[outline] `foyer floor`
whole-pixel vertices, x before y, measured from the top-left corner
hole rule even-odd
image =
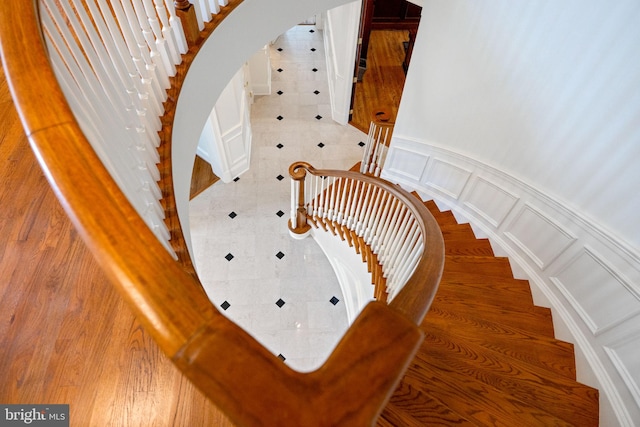
[[[321,32],[313,25],[298,25],[279,37],[271,47],[272,95],[257,96],[251,110],[252,138],[251,169],[229,184],[218,182],[195,198],[190,205],[190,221],[196,268],[209,296],[218,308],[292,368],[301,371],[314,370],[322,364],[348,327],[346,311],[338,282],[332,269],[321,250],[312,239],[294,240],[289,236],[287,226],[290,209],[290,183],[288,168],[291,163],[300,160],[307,161],[317,168],[348,169],[361,159],[365,134],[350,126],[341,126],[331,119],[323,40]]]

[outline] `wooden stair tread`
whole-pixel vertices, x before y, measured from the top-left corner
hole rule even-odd
[[[494,256],[494,252],[488,239],[457,239],[451,238],[445,240],[445,254],[448,255],[471,256]]]
[[[495,292],[490,283],[476,286],[461,283],[443,282],[439,288],[436,295],[438,299],[472,301],[475,303],[507,310],[535,311],[534,307],[530,299],[521,297],[520,292],[511,292],[502,289],[501,292]]]
[[[473,273],[448,272],[443,275],[439,289],[444,289],[450,286],[463,286],[467,288],[477,289],[480,293],[503,296],[508,299],[517,298],[523,303],[533,305],[533,299],[530,292],[529,284],[527,281],[509,278],[503,278],[489,277]]]
[[[504,257],[470,256],[445,255],[445,259],[444,272],[466,272],[470,271],[487,276],[495,276],[499,277],[512,278],[513,274],[508,259]]]
[[[445,243],[449,240],[460,240],[467,239],[471,241],[476,239],[475,233],[469,224],[456,224],[454,225],[441,225],[440,227]]]
[[[460,375],[453,369],[439,369],[427,364],[417,363],[412,363],[403,379],[404,382],[422,391],[427,395],[434,395],[454,412],[461,413],[472,422],[480,426],[510,427],[528,425],[540,425],[569,426],[569,423],[559,423],[556,418],[537,408],[533,408],[484,383],[477,381],[466,375]]]
[[[447,383],[455,388],[461,388],[472,383],[474,389],[465,391],[467,396],[480,389],[487,393],[484,397],[492,396],[490,405],[505,405],[514,404],[519,407],[526,407],[529,413],[543,412],[549,420],[555,420],[550,425],[563,424],[585,426],[597,425],[598,420],[591,415],[591,410],[598,401],[598,394],[596,390],[561,376],[551,375],[543,371],[536,371],[525,364],[516,360],[506,360],[494,357],[488,352],[479,351],[466,344],[455,343],[452,351],[452,343],[427,337],[410,370],[408,376],[412,375],[412,370],[415,366],[441,372],[440,378],[446,378]],[[571,405],[563,404],[570,398]],[[527,423],[521,421],[520,426]]]
[[[472,301],[452,301],[447,299],[441,298],[436,294],[432,308],[434,307],[450,311],[454,310],[466,316],[476,319],[488,320],[495,323],[506,323],[514,327],[519,328],[525,331],[530,331],[541,335],[554,336],[553,325],[551,321],[550,315],[546,316],[538,312],[531,311],[525,312],[503,308],[498,308],[475,303]]]
[[[416,427],[440,425],[445,426],[476,426],[465,418],[452,410],[440,401],[424,393],[420,390],[403,381],[402,380],[382,414],[377,426],[393,426]]]
[[[423,329],[429,335],[447,335],[458,341],[471,344],[485,349],[528,364],[542,370],[574,380],[576,379],[573,345],[547,336],[525,331],[505,325],[458,316],[452,316],[449,312],[434,310],[427,317],[423,323]]]

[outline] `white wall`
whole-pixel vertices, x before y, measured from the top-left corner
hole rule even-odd
[[[394,138],[384,175],[439,201],[471,221],[477,231],[490,237],[515,263],[516,270],[531,280],[536,302],[552,305],[557,336],[576,343],[578,378],[601,389],[601,425],[634,425],[640,418],[640,168],[635,163],[640,155],[640,3],[633,0],[600,1],[566,0],[562,2],[425,0],[422,18],[394,132]]]

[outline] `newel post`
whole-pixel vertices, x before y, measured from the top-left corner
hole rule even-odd
[[[291,191],[291,218],[289,219],[288,226],[292,237],[300,239],[306,237],[311,228],[307,221],[307,217],[305,203],[305,179],[309,165],[303,162],[298,162],[291,165],[289,169],[292,184]]]
[[[187,43],[189,47],[197,44],[200,39],[200,33],[197,20],[195,9],[191,3],[187,0],[175,0],[174,3],[176,11],[176,14],[179,18],[181,22]]]

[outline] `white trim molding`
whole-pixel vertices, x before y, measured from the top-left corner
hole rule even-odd
[[[575,343],[576,365],[578,380],[600,390],[600,425],[633,426],[640,416],[640,333],[640,255],[636,249],[589,218],[587,214],[578,210],[568,202],[545,193],[510,173],[432,141],[394,135],[382,177],[416,191],[424,198],[433,198],[440,207],[451,209],[459,220],[470,222],[476,233],[489,238],[495,251],[509,257],[516,277],[529,280],[536,304],[552,308],[556,338]]]

